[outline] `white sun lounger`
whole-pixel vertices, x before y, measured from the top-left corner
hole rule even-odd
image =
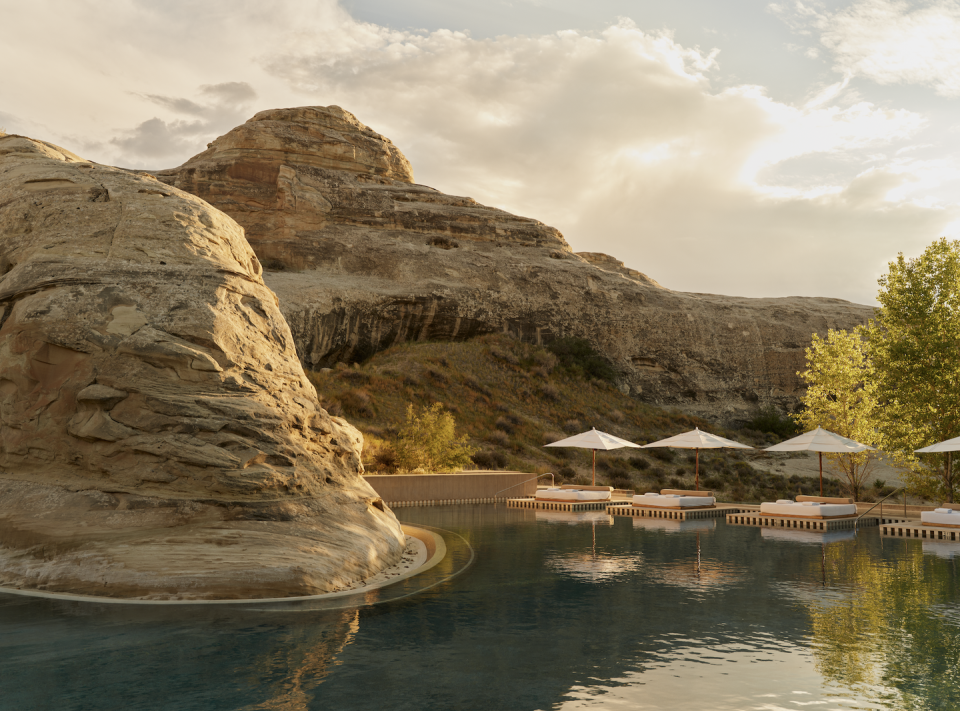
[[[651,492],[646,494],[633,496],[632,505],[636,507],[648,508],[693,509],[714,508],[716,503],[711,491],[689,491],[664,489],[659,493]]]
[[[852,499],[840,498],[805,496],[800,495],[796,500],[782,499],[775,502],[762,502],[760,508],[760,513],[790,518],[823,520],[855,517],[857,512],[856,507]]]
[[[590,501],[605,501],[611,499],[613,488],[596,486],[573,487],[569,484],[561,487],[538,490],[535,495],[537,501],[567,502]]]
[[[942,507],[938,508],[933,511],[927,511],[921,512],[921,524],[942,527],[956,527],[960,528],[960,509],[960,504],[943,504]]]

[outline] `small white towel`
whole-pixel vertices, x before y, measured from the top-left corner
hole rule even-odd
[[[781,499],[776,501],[777,504],[791,504],[796,503],[792,500],[786,499]]]
[[[949,514],[954,513],[952,509],[941,508],[937,508],[936,510],[935,508],[935,513],[945,514]]]

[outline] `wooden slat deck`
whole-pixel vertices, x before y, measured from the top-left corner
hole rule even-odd
[[[897,519],[880,518],[872,516],[865,516],[857,522],[856,516],[839,519],[805,519],[780,516],[752,511],[743,513],[727,515],[726,520],[728,524],[805,530],[828,531],[852,529],[856,527],[877,526],[886,523],[898,522]]]
[[[635,507],[631,504],[614,504],[607,506],[607,513],[613,516],[623,516],[639,518],[651,518],[670,519],[679,521],[712,518],[722,517],[728,514],[740,512],[742,509],[718,503],[717,508],[685,510],[678,508]]]
[[[560,502],[552,501],[542,501],[531,498],[521,498],[517,499],[507,499],[507,506],[514,508],[521,508],[550,511],[569,511],[573,512],[599,510],[605,510],[610,504],[610,500]]]
[[[960,541],[960,529],[956,528],[925,525],[918,521],[913,520],[909,521],[894,521],[880,525],[880,535],[887,537],[918,538],[930,540]]]

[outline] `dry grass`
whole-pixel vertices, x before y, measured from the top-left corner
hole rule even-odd
[[[494,334],[465,342],[406,343],[381,352],[360,366],[308,374],[327,409],[338,410],[365,435],[369,443],[364,452],[364,464],[369,472],[392,472],[389,445],[404,421],[408,402],[418,407],[439,402],[455,415],[458,433],[465,433],[478,451],[474,458],[477,468],[512,469],[533,472],[554,471],[561,480],[585,482],[590,474],[591,452],[578,449],[543,448],[544,444],[592,427],[641,444],[699,427],[755,446],[766,446],[770,437],[750,430],[730,431],[696,417],[638,402],[604,381],[580,379],[556,368],[556,358],[546,350]],[[597,453],[597,481],[643,492],[665,487],[694,488],[693,463],[687,452],[659,448],[648,450],[625,450]],[[700,452],[701,487],[722,491],[725,499],[749,501],[770,500],[802,491],[812,494],[808,480],[763,473],[746,461],[757,455],[738,450],[711,450]]]

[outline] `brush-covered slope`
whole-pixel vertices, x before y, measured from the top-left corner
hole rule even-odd
[[[60,148],[16,135],[0,137],[0,585],[123,597],[236,598],[321,593],[343,587],[393,564],[401,556],[403,537],[396,521],[361,477],[359,433],[346,422],[323,411],[297,357],[291,334],[241,228],[231,218],[191,195],[144,176],[90,163]]]

